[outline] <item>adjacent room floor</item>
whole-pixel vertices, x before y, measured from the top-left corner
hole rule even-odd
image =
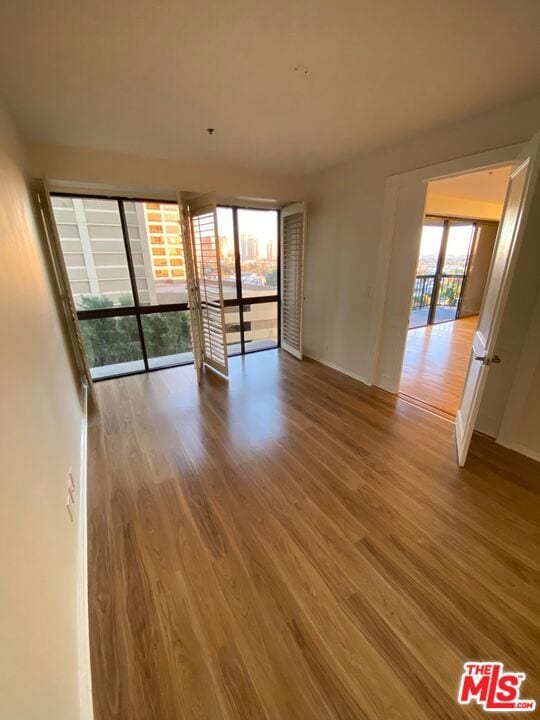
[[[482,711],[457,705],[456,694],[465,660],[498,660],[528,674],[522,696],[539,698],[540,624],[538,599],[540,465],[482,438],[475,438],[466,470],[456,466],[452,423],[311,361],[299,362],[278,350],[232,359],[230,382],[208,373],[199,389],[192,366],[107,381],[96,386],[101,414],[93,417],[90,427],[89,511],[90,629],[96,720],[181,720],[185,718],[292,720],[482,718]]]
[[[450,417],[455,417],[459,404],[469,361],[472,344],[478,321],[478,315],[453,321],[410,329],[408,334],[400,387],[400,395],[417,400]]]

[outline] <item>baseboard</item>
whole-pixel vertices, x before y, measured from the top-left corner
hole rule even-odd
[[[88,389],[85,383],[83,390],[83,418],[81,432],[81,450],[79,492],[78,521],[77,595],[79,669],[80,720],[94,720],[92,693],[89,628],[88,587],[87,518],[87,450],[88,426]]]
[[[321,358],[314,355],[307,355],[307,354],[303,356],[328,367],[352,378],[366,385],[372,385],[365,378],[357,374],[353,373],[338,365]]]
[[[515,451],[528,457],[539,462],[540,462],[540,452],[531,449],[525,446],[518,443],[512,442],[508,442],[496,440],[497,444],[498,444],[508,449]]]

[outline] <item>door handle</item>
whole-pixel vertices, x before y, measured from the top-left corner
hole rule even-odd
[[[481,363],[485,365],[486,365],[501,363],[501,358],[497,355],[490,357],[483,355],[485,356],[478,356],[474,355],[474,360],[483,362]]]

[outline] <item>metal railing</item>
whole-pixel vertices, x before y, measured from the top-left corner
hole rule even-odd
[[[411,304],[411,310],[423,310],[427,308],[440,306],[449,307],[457,307],[462,291],[465,276],[462,274],[447,274],[443,273],[438,276],[435,274],[425,274],[417,275],[415,281]],[[436,292],[436,299],[432,298]]]
[[[433,292],[435,278],[435,274],[430,275],[426,274],[416,276],[415,284],[412,299],[411,310],[419,310],[430,306]]]
[[[464,275],[448,274],[441,274],[439,282],[439,288],[437,300],[437,306],[457,307],[461,294],[464,279]]]

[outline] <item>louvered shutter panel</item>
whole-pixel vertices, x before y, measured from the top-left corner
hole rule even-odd
[[[74,360],[82,380],[86,383],[90,399],[93,399],[93,382],[81,334],[77,312],[73,298],[59,236],[50,199],[50,193],[46,180],[37,179],[33,181],[34,198],[42,235],[48,254],[49,263],[55,280],[57,296],[61,305],[64,322],[70,342]]]
[[[188,206],[181,193],[178,200],[181,216],[182,240],[188,296],[188,305],[190,316],[190,327],[192,350],[194,358],[194,365],[199,383],[202,376],[203,354],[203,347],[201,321],[201,313],[199,287],[196,273],[192,233]]]
[[[225,318],[220,254],[215,193],[209,194],[188,198],[184,194],[182,198],[189,217],[189,251],[191,255],[186,267],[192,264],[191,279],[188,283],[193,285],[193,291],[190,295],[190,305],[197,305],[197,316],[195,320],[200,338],[203,363],[224,375],[228,375],[228,365]]]
[[[282,209],[281,214],[281,347],[299,359],[302,359],[303,352],[302,337],[303,307],[303,278],[304,254],[306,223],[306,212],[304,203],[297,203]]]

